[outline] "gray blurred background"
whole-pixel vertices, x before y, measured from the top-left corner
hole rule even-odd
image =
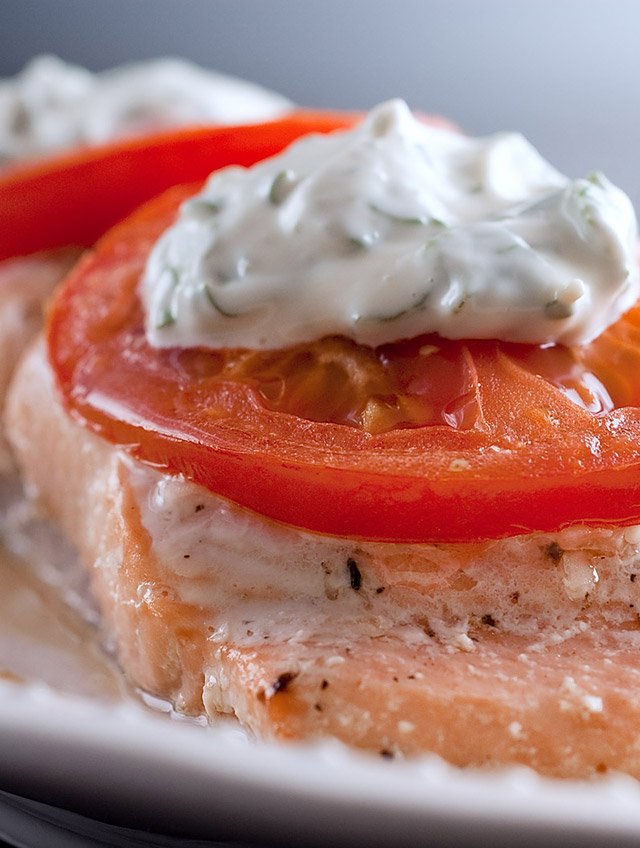
[[[206,66],[262,83],[306,106],[364,108],[393,96],[402,96],[414,107],[445,114],[475,135],[508,128],[522,130],[557,167],[574,176],[599,168],[626,189],[640,208],[640,113],[638,91],[640,80],[640,0],[407,0],[118,0],[0,0],[0,76],[15,74],[32,55],[48,51],[97,71],[129,60],[170,54],[190,58]]]

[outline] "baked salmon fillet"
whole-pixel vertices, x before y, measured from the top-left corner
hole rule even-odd
[[[192,715],[230,713],[260,739],[309,740],[331,737],[387,757],[433,752],[458,765],[526,764],[547,775],[582,778],[618,769],[640,778],[640,675],[639,648],[640,527],[574,527],[552,534],[539,532],[495,541],[451,544],[356,542],[284,526],[239,507],[178,475],[170,476],[140,463],[72,420],[59,400],[42,343],[31,349],[18,371],[8,398],[7,429],[29,492],[76,545],[102,612],[104,632],[131,683]]]
[[[637,228],[630,200],[598,173],[572,182],[547,165],[519,135],[473,140],[414,121],[405,103],[391,100],[341,135],[345,120],[284,122],[215,134],[203,161],[220,170],[205,185],[176,186],[116,225],[82,258],[51,300],[45,336],[24,359],[9,390],[5,425],[29,494],[76,547],[100,611],[104,637],[132,684],[191,715],[232,715],[258,739],[309,741],[333,738],[385,757],[434,753],[461,767],[522,764],[554,777],[588,777],[616,769],[640,778],[640,617],[636,608],[640,567],[640,276],[636,271]],[[313,127],[318,130],[282,152],[284,144]]]
[[[80,250],[70,247],[0,261],[0,406],[3,404],[14,369],[24,349],[42,327],[45,304],[54,288],[78,258]],[[0,474],[5,474],[13,470],[13,463],[8,445],[0,428]]]

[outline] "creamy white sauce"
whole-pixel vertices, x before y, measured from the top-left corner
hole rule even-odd
[[[500,134],[477,140],[417,121],[402,101],[392,101],[375,108],[356,130],[303,138],[280,155],[248,169],[233,166],[214,174],[200,194],[183,205],[178,220],[162,237],[151,254],[142,283],[148,340],[155,346],[277,348],[338,333],[372,346],[433,331],[447,338],[497,338],[515,342],[581,344],[594,338],[632,306],[640,291],[636,259],[637,224],[630,200],[600,173],[572,181],[553,169],[520,134]]]
[[[389,634],[411,645],[445,644],[453,650],[474,651],[474,637],[489,612],[499,630],[535,640],[534,645],[557,644],[588,629],[591,614],[600,626],[603,618],[619,631],[622,623],[634,620],[637,597],[638,544],[633,541],[638,528],[590,528],[578,525],[553,535],[535,533],[488,543],[471,554],[467,546],[362,542],[313,533],[279,524],[232,503],[179,476],[168,476],[128,458],[123,458],[141,513],[141,519],[151,538],[158,573],[139,588],[140,603],[153,606],[155,594],[170,591],[181,601],[202,610],[210,644],[261,645],[266,638],[279,645],[283,642],[325,644],[336,658],[355,639]],[[637,646],[640,634],[635,627],[629,627],[628,642]],[[349,561],[358,566],[359,580],[354,589]],[[560,556],[557,562],[547,551],[552,540]]]
[[[0,81],[0,162],[38,155],[69,146],[101,143],[117,137],[133,135],[171,126],[202,123],[239,123],[269,119],[291,108],[291,103],[283,97],[250,83],[203,69],[182,60],[164,59],[132,64],[98,74],[64,62],[52,56],[42,56],[35,59],[15,78]]]

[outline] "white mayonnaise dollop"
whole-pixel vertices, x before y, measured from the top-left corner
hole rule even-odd
[[[0,162],[40,155],[65,147],[101,143],[112,139],[179,125],[205,123],[239,123],[269,119],[291,108],[289,100],[256,85],[200,68],[183,60],[161,59],[127,65],[98,74],[64,62],[53,56],[41,56],[31,61],[17,77],[0,81]]]
[[[447,338],[496,338],[515,342],[581,344],[597,336],[634,304],[640,290],[636,259],[637,226],[630,199],[599,173],[571,181],[552,168],[520,134],[499,134],[478,140],[416,120],[401,100],[379,105],[355,130],[303,138],[282,153],[251,168],[230,167],[212,175],[202,192],[184,204],[178,219],[153,249],[142,282],[148,340],[155,346],[277,348],[338,333],[373,346],[434,331]]]

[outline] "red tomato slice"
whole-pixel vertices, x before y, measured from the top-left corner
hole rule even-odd
[[[373,350],[337,337],[279,352],[154,350],[145,341],[137,287],[150,247],[173,220],[179,203],[195,190],[184,186],[170,191],[109,232],[71,275],[54,300],[48,326],[49,357],[69,411],[98,433],[153,466],[184,474],[209,489],[276,520],[323,533],[382,540],[446,542],[475,541],[537,530],[552,531],[571,523],[640,523],[640,308],[635,308],[591,345],[580,348],[540,348],[493,342],[450,342],[431,336]],[[243,137],[230,135],[225,160],[245,155]]]
[[[352,125],[356,116],[348,113],[311,112],[299,111],[279,120],[259,125],[243,127],[241,135],[235,127],[202,127],[160,133],[106,145],[79,149],[33,162],[10,167],[0,171],[0,208],[4,214],[0,233],[0,259],[71,245],[89,246],[108,229],[144,202],[176,184],[202,180],[214,169],[229,164],[251,165],[258,160],[277,153],[299,136],[311,132],[325,132]]]

